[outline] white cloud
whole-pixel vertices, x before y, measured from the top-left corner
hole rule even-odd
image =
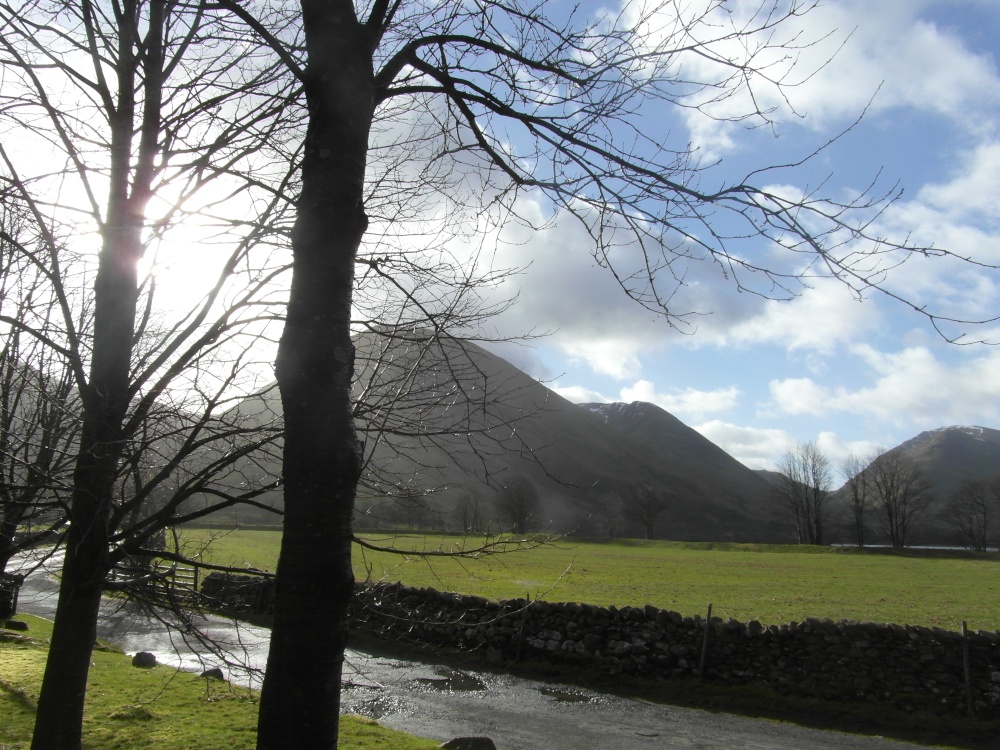
[[[610,403],[612,400],[599,392],[579,385],[565,386],[554,384],[550,388],[559,395],[575,404],[590,403]]]
[[[890,424],[914,425],[919,428],[931,428],[963,423],[995,424],[1000,418],[1000,351],[991,351],[983,356],[965,358],[956,366],[940,361],[927,347],[912,347],[896,353],[882,353],[867,345],[859,345],[852,351],[876,378],[872,385],[855,389],[818,383],[809,378],[773,379],[770,384],[771,406],[783,414],[824,416],[845,413]]]
[[[800,442],[791,434],[784,430],[744,426],[713,420],[693,428],[749,468],[754,469],[776,470],[781,456]],[[832,481],[835,488],[841,486],[839,467],[849,455],[868,456],[879,444],[866,440],[845,441],[833,431],[821,431],[815,439],[818,448],[830,461],[833,474]]]
[[[621,400],[625,402],[642,401],[652,403],[677,416],[701,420],[707,414],[728,411],[737,406],[741,391],[737,386],[731,386],[710,391],[702,391],[691,388],[673,390],[669,393],[658,393],[655,384],[647,380],[639,380],[633,386],[621,389]]]
[[[741,426],[715,420],[692,427],[750,469],[774,469],[776,458],[796,442],[785,430]]]
[[[637,376],[641,371],[641,363],[637,354],[640,343],[631,339],[623,333],[620,338],[615,336],[605,337],[586,338],[575,340],[563,340],[562,347],[571,360],[578,360],[586,362],[594,373],[609,376],[618,380],[623,380]]]
[[[526,268],[525,272],[507,279],[493,291],[500,297],[519,295],[517,304],[502,316],[502,329],[508,333],[534,329],[553,332],[543,342],[574,360],[586,363],[592,371],[624,381],[642,376],[642,355],[671,345],[688,347],[775,344],[790,349],[826,353],[877,328],[881,320],[876,304],[858,304],[840,282],[814,278],[798,298],[778,302],[756,294],[738,293],[733,283],[711,259],[690,258],[679,261],[683,285],[677,286],[669,273],[660,274],[665,298],[671,295],[670,308],[678,313],[697,313],[683,320],[682,329],[695,335],[685,336],[672,329],[668,321],[629,299],[609,270],[599,265],[592,256],[593,240],[575,219],[564,214],[547,223],[541,205],[532,198],[522,198],[518,209],[541,228],[534,229],[520,224],[507,225],[500,235],[499,263]],[[622,247],[615,249],[618,275],[639,277],[645,270],[638,248]],[[794,273],[801,258],[776,255],[767,261],[781,272]],[[748,286],[760,279],[746,278],[739,281]]]
[[[816,437],[816,444],[822,454],[830,460],[833,475],[831,479],[835,489],[843,483],[844,479],[840,473],[840,469],[845,459],[852,454],[862,458],[871,455],[873,451],[880,447],[877,443],[867,440],[844,441],[835,432],[823,431]]]
[[[881,318],[878,307],[872,303],[860,303],[852,297],[841,282],[828,279],[817,279],[796,299],[784,302],[771,300],[763,302],[757,314],[740,321],[734,321],[730,328],[717,334],[713,343],[757,344],[762,343],[778,344],[789,350],[812,350],[828,354],[842,344],[856,340],[877,327]]]
[[[803,16],[783,22],[769,42],[786,42],[796,49],[755,49],[754,66],[767,73],[751,79],[752,94],[745,89],[725,98],[710,90],[701,94],[709,117],[689,108],[684,116],[694,143],[710,156],[728,151],[739,143],[737,136],[747,123],[725,121],[740,118],[759,108],[780,124],[787,121],[818,129],[841,127],[861,114],[875,95],[869,113],[904,107],[934,113],[973,131],[991,130],[993,118],[990,108],[1000,101],[1000,81],[992,58],[969,49],[958,35],[936,20],[949,20],[956,2],[917,0],[876,4],[866,0],[829,0]],[[746,25],[760,7],[759,0],[739,0],[719,7],[712,18],[719,24]],[[706,58],[693,55],[684,61],[689,76],[702,80],[723,75],[722,67]],[[736,39],[714,44],[713,49],[724,59],[740,59],[753,45],[743,46]],[[787,84],[783,89],[770,82],[777,79]],[[975,12],[997,12],[995,5]]]
[[[1000,142],[985,140],[961,155],[952,180],[942,184],[928,184],[918,192],[917,201],[928,206],[953,222],[967,220],[983,220],[994,221],[1000,213]]]

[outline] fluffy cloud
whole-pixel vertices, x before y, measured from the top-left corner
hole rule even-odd
[[[646,380],[639,380],[633,386],[621,389],[621,400],[625,402],[640,401],[650,402],[681,418],[700,419],[709,414],[728,411],[735,407],[741,394],[740,389],[734,386],[708,391],[702,391],[691,388],[683,389],[674,389],[669,393],[658,393],[655,384]]]
[[[828,279],[817,279],[796,299],[784,302],[771,300],[762,303],[756,315],[732,323],[731,327],[706,336],[710,342],[718,345],[771,343],[780,345],[789,350],[811,350],[829,354],[842,344],[854,341],[878,327],[881,316],[878,306],[870,302],[862,304],[852,297],[841,282]]]
[[[574,403],[580,404],[585,403],[610,403],[612,400],[597,391],[589,389],[585,387],[576,385],[572,386],[561,386],[555,383],[551,388],[559,395]]]
[[[597,391],[581,386],[568,386],[554,385],[553,390],[569,400],[578,403],[596,402],[607,403],[615,400],[626,403],[641,401],[654,404],[680,418],[701,419],[708,414],[728,411],[734,408],[738,403],[741,392],[739,388],[732,386],[704,392],[693,388],[675,389],[668,393],[660,393],[653,382],[640,379],[631,386],[620,389],[617,399],[610,398]]]
[[[519,299],[501,318],[504,333],[535,330],[552,332],[543,341],[574,361],[585,362],[593,371],[622,381],[642,376],[642,355],[671,345],[688,347],[775,344],[794,350],[828,352],[878,327],[880,315],[876,304],[858,304],[840,282],[814,278],[795,300],[777,301],[756,294],[738,293],[731,278],[709,259],[679,259],[677,271],[684,281],[679,286],[668,272],[660,274],[661,293],[670,299],[670,308],[680,314],[692,313],[672,324],[629,298],[611,272],[592,258],[593,240],[576,220],[563,214],[546,223],[543,209],[535,199],[524,198],[518,208],[540,226],[537,230],[520,224],[508,225],[500,234],[499,263],[526,268],[523,273],[509,277],[490,293]],[[619,247],[613,257],[619,277],[637,279],[645,270],[643,259],[635,247]],[[784,271],[795,272],[787,259],[774,258],[774,266]]]
[[[785,430],[759,428],[735,425],[718,420],[713,420],[695,426],[693,428],[746,466],[752,469],[775,469],[775,459],[796,442]]]
[[[770,384],[771,406],[783,414],[824,416],[845,413],[894,424],[913,424],[924,428],[963,423],[990,424],[1000,419],[1000,352],[991,351],[981,356],[964,358],[957,365],[943,362],[927,347],[912,347],[896,353],[882,353],[866,345],[858,345],[852,352],[875,377],[873,385],[855,389],[818,383],[809,378],[773,379]]]
[[[834,486],[838,486],[842,478],[839,473],[839,468],[848,457],[852,455],[863,458],[869,456],[879,448],[884,448],[873,441],[863,440],[845,441],[835,433],[823,430],[815,440],[820,452],[830,460],[833,471],[832,479]]]
[[[740,59],[752,48],[754,67],[767,73],[750,78],[750,87],[721,98],[713,89],[700,93],[706,115],[689,108],[684,117],[694,144],[711,156],[730,150],[739,143],[738,134],[747,124],[738,120],[759,108],[775,121],[800,123],[799,114],[806,114],[805,126],[814,128],[841,127],[867,109],[871,114],[903,106],[949,118],[964,128],[978,131],[991,128],[992,114],[988,109],[997,103],[998,77],[993,58],[973,51],[947,25],[954,21],[955,0],[911,0],[907,2],[873,3],[863,0],[830,0],[800,17],[783,22],[767,41],[772,44],[788,43],[788,49],[744,46],[734,39],[714,44],[714,51],[722,59]],[[760,0],[739,0],[718,7],[710,18],[721,27],[750,25],[760,7]],[[722,78],[724,69],[705,56],[692,55],[685,62],[688,75],[700,80]],[[996,12],[996,7],[983,5],[973,13]]]

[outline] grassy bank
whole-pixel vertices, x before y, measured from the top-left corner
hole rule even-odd
[[[964,619],[972,629],[1000,630],[1000,556],[924,551],[892,551],[786,545],[750,545],[628,540],[601,542],[565,540],[533,549],[473,559],[432,558],[355,550],[355,575],[501,599],[539,595],[551,601],[571,601],[620,606],[649,604],[689,615],[703,613],[709,601],[716,616],[747,621],[755,619],[768,624],[803,620],[806,616],[933,626],[956,630]],[[278,531],[237,531],[215,537],[203,555],[209,561],[274,570],[280,540]],[[374,544],[416,551],[451,550],[460,545],[475,546],[478,540],[436,535],[369,535],[365,538]],[[212,533],[194,529],[184,532],[191,546],[203,545]]]
[[[251,750],[255,745],[257,694],[253,691],[210,680],[162,665],[149,670],[132,667],[130,659],[115,649],[98,649],[93,653],[84,723],[84,747],[88,750],[150,749],[161,750]],[[30,630],[24,634],[0,629],[0,749],[19,750],[29,747],[35,707],[47,653],[47,638],[51,631],[51,623],[25,615],[17,619],[29,622]],[[351,750],[369,750],[392,747],[402,750],[429,750],[438,746],[436,741],[416,738],[384,728],[360,716],[342,718],[340,747]]]

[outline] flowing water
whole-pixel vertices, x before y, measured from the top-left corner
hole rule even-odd
[[[806,729],[791,725],[668,706],[510,676],[455,669],[449,666],[350,650],[346,655],[342,703],[344,711],[369,716],[390,727],[443,741],[458,736],[490,736],[499,750],[632,750],[646,748],[693,748],[765,750],[916,750],[923,747],[866,737]],[[130,605],[104,601],[98,635],[131,654],[144,650],[156,655],[157,661],[194,672],[220,666],[232,683],[258,687],[266,659],[269,630],[211,615],[198,623],[204,638],[181,635]],[[41,568],[29,575],[19,597],[19,611],[52,618],[58,587],[52,574]],[[49,560],[48,571],[55,570],[58,560]]]

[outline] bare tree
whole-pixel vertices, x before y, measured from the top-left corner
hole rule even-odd
[[[600,500],[598,520],[603,530],[611,540],[620,537],[624,523],[624,504],[620,494],[614,492],[603,495]]]
[[[996,511],[995,501],[990,492],[990,483],[983,480],[965,480],[952,494],[942,512],[946,520],[960,535],[966,548],[975,551],[985,551],[989,548],[991,530]]]
[[[866,464],[864,460],[852,453],[844,461],[841,466],[841,474],[844,478],[847,491],[846,502],[851,513],[855,530],[857,547],[865,547],[865,532],[866,512],[869,507],[869,487],[863,474]]]
[[[788,170],[761,164],[744,175],[722,175],[684,142],[673,147],[667,133],[649,131],[641,105],[698,110],[719,117],[712,104],[747,93],[748,108],[731,119],[766,126],[770,110],[756,104],[794,84],[797,55],[809,43],[785,27],[813,5],[766,0],[744,21],[723,5],[647,4],[616,17],[585,19],[561,5],[508,2],[430,3],[378,0],[356,4],[340,0],[301,0],[301,35],[289,23],[296,13],[289,6],[219,0],[212,6],[242,19],[282,58],[301,85],[310,115],[301,160],[302,182],[293,237],[294,269],[287,318],[276,363],[285,417],[285,521],[270,654],[261,705],[258,747],[336,747],[340,673],[353,580],[350,563],[351,519],[365,454],[355,429],[351,391],[354,369],[352,309],[357,269],[406,274],[365,243],[367,237],[401,247],[413,219],[439,226],[455,207],[473,235],[517,215],[534,226],[538,220],[517,201],[527,193],[541,196],[554,211],[576,217],[592,235],[595,261],[611,269],[627,295],[679,326],[685,314],[670,304],[690,262],[715,262],[737,287],[780,299],[795,295],[817,271],[841,280],[859,297],[877,290],[894,297],[883,272],[907,258],[949,254],[938,249],[891,242],[875,230],[874,219],[898,193],[867,193],[839,201],[809,191],[795,195],[766,186],[794,182],[792,171],[810,156],[785,160]],[[382,135],[393,144],[418,144],[426,156],[414,166],[396,162],[387,174],[368,170]],[[797,271],[761,265],[751,244],[761,237],[779,249],[816,256]],[[426,176],[441,177],[445,186],[473,185],[468,192],[444,192],[434,205]],[[389,184],[400,207],[388,227],[377,222]],[[299,728],[298,738],[283,731],[290,722]],[[936,324],[943,320],[916,303]],[[323,642],[303,636],[323,631]]]
[[[643,484],[633,488],[632,499],[632,506],[637,518],[643,529],[646,539],[653,539],[655,535],[655,528],[657,520],[666,507],[662,494],[656,489],[650,485]]]
[[[883,535],[893,548],[902,548],[912,543],[919,521],[929,504],[931,485],[918,465],[898,450],[886,451],[882,449],[875,449],[863,474],[868,490],[873,514]]]
[[[279,155],[300,111],[287,107],[295,86],[278,62],[252,55],[226,18],[207,14],[204,5],[152,0],[110,0],[106,3],[32,0],[0,6],[0,190],[23,204],[35,239],[22,245],[23,258],[46,284],[38,299],[53,299],[61,337],[53,339],[37,321],[4,311],[1,320],[56,353],[69,371],[80,418],[65,512],[69,522],[55,623],[38,705],[33,745],[36,750],[80,748],[84,699],[100,599],[112,571],[144,556],[181,557],[176,551],[158,549],[162,530],[210,511],[187,503],[199,496],[217,508],[255,499],[268,484],[226,484],[234,465],[251,451],[274,442],[277,433],[223,420],[227,408],[256,388],[264,365],[250,353],[280,314],[284,296],[272,286],[288,266],[279,251],[295,154]],[[180,245],[200,246],[202,297],[185,305],[158,293],[158,269]]]
[[[536,485],[525,476],[514,476],[504,482],[494,498],[494,506],[503,530],[519,535],[524,535],[537,529],[542,506],[541,498]]]
[[[824,524],[831,487],[831,471],[829,461],[813,441],[798,444],[784,454],[779,464],[780,481],[774,489],[780,504],[794,519],[799,544],[823,544]]]
[[[464,533],[478,533],[483,531],[486,525],[486,501],[479,489],[468,489],[463,493],[458,502],[457,511],[460,527]]]
[[[73,448],[78,432],[79,402],[76,398],[71,368],[53,344],[65,341],[59,326],[59,312],[55,297],[49,294],[44,274],[28,259],[37,242],[29,231],[31,223],[16,195],[0,195],[0,319],[18,322],[2,324],[4,336],[0,352],[0,574],[14,554],[38,545],[66,523],[65,509],[70,489]]]

